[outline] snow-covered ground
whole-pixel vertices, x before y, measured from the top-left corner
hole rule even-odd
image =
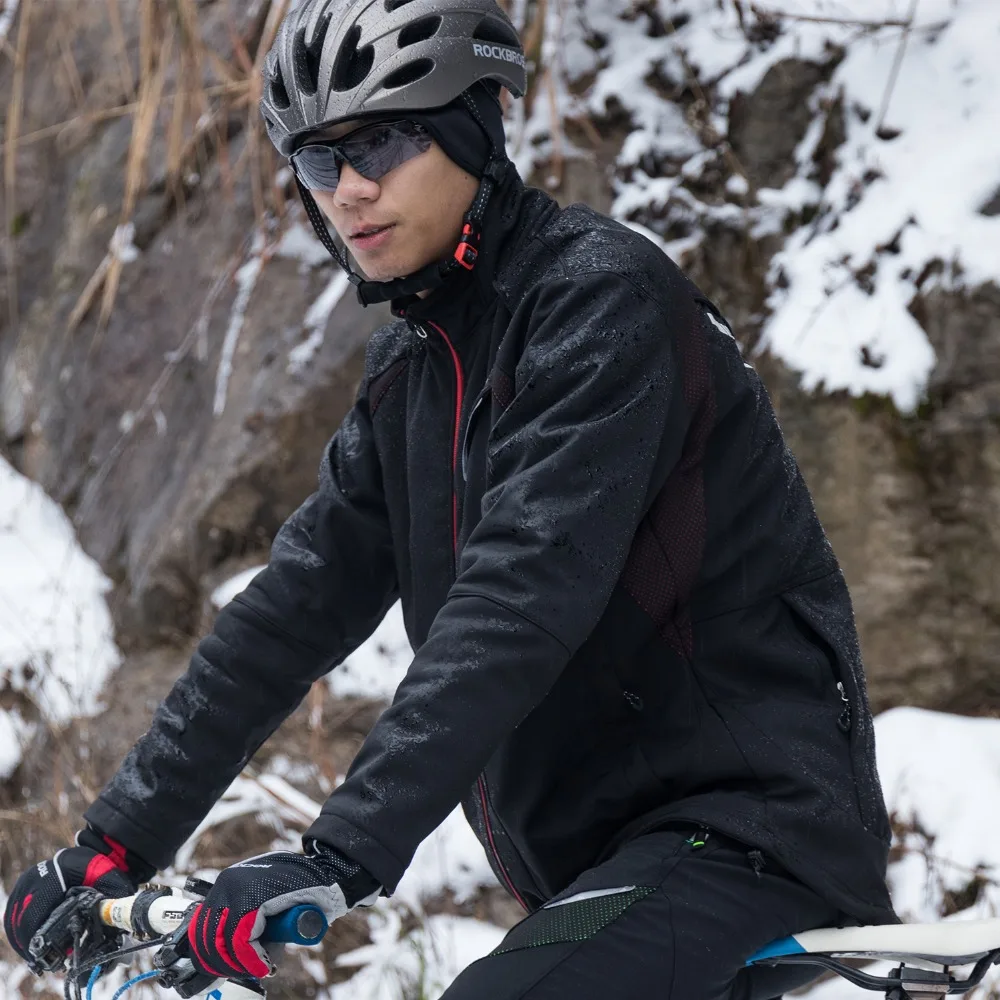
[[[30,706],[16,707],[17,699],[29,701],[41,720],[59,725],[71,717],[94,713],[106,677],[121,659],[113,639],[111,619],[103,596],[111,586],[95,562],[79,549],[71,524],[59,506],[47,497],[43,491],[0,459],[0,692],[15,691],[15,707],[0,711],[0,781],[10,775],[20,760],[23,742],[33,731]]]

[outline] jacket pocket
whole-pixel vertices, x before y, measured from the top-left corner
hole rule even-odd
[[[476,428],[483,418],[489,414],[488,404],[491,396],[491,387],[487,384],[477,398],[470,412],[464,433],[461,452],[461,466],[463,482],[468,483],[469,459]]]
[[[888,823],[875,756],[874,732],[852,606],[846,584],[840,571],[836,570],[827,575],[784,592],[781,597],[796,618],[797,624],[823,654],[830,667],[830,696],[832,721],[849,742],[861,817],[866,828],[880,836],[888,837]]]

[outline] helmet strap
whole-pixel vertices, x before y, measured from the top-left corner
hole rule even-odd
[[[350,281],[358,288],[365,280],[352,269],[346,251],[337,246],[329,231],[324,218],[316,202],[308,188],[302,184],[296,174],[295,179],[299,194],[307,215],[320,242],[347,274]]]

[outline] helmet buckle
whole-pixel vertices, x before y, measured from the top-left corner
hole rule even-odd
[[[472,224],[467,222],[463,228],[461,239],[454,253],[454,259],[465,269],[471,271],[475,266],[479,254],[478,247],[480,240],[480,233],[474,228]]]

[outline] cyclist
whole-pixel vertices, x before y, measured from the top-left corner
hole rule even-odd
[[[212,975],[267,974],[272,966],[257,939],[266,915],[312,901],[334,917],[395,888],[420,842],[461,801],[500,881],[528,914],[494,954],[474,964],[451,985],[447,998],[642,997],[700,1000],[747,996],[743,959],[775,937],[821,924],[896,921],[885,883],[889,828],[875,763],[872,724],[848,590],[764,389],[714,305],[646,239],[580,204],[561,210],[545,193],[525,187],[505,153],[499,89],[525,90],[524,54],[512,24],[493,0],[305,0],[288,15],[266,61],[262,109],[271,141],[290,159],[310,219],[367,304],[389,300],[395,320],[372,335],[358,398],[324,453],[317,490],[277,533],[268,566],[225,608],[142,736],[87,813],[78,845],[22,874],[8,902],[5,929],[19,952],[69,885],[85,882],[121,891],[166,864],[254,753],[318,680],[364,641],[398,597],[416,656],[395,697],[304,838],[304,853],[271,853],[225,869],[190,923],[192,959]]]

